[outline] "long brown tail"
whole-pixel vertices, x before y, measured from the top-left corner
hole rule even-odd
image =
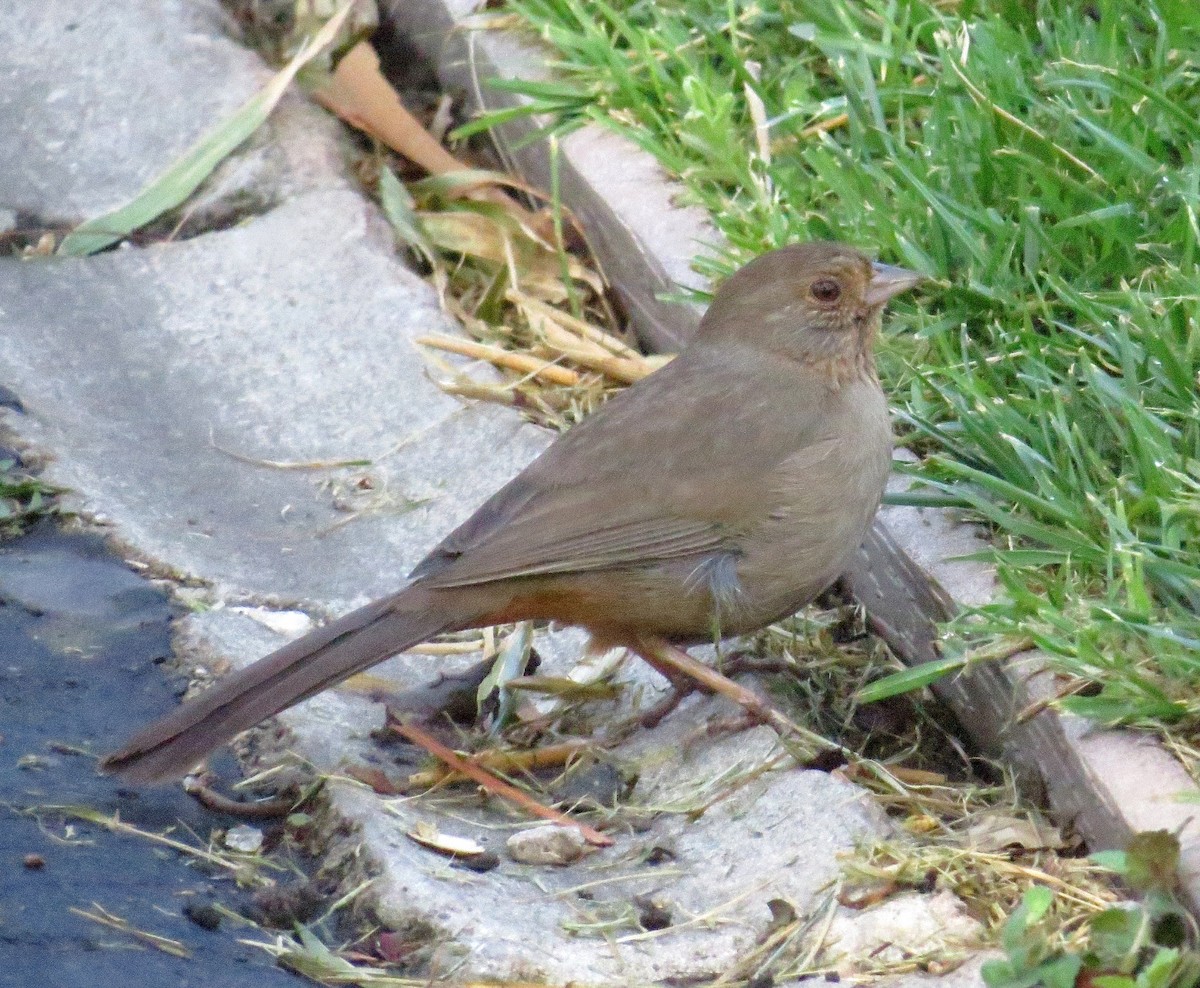
[[[288,644],[251,665],[225,677],[201,695],[135,734],[124,747],[102,759],[101,769],[133,782],[161,781],[184,774],[210,752],[248,728],[362,670],[448,629],[469,626],[470,618],[445,604],[458,602],[455,594],[444,595],[411,587],[391,597],[375,601]]]

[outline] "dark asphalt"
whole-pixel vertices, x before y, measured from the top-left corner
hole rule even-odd
[[[170,652],[170,607],[164,595],[107,552],[99,537],[62,533],[47,524],[21,538],[0,544],[0,985],[4,988],[186,988],[268,988],[309,983],[275,966],[270,955],[237,939],[266,939],[270,934],[226,920],[213,932],[194,924],[181,911],[186,904],[217,902],[244,912],[249,897],[228,877],[139,838],[115,835],[95,825],[71,819],[53,807],[86,806],[156,833],[175,827],[174,837],[195,844],[233,821],[197,806],[177,785],[134,792],[98,775],[91,755],[111,748],[136,725],[171,707],[182,684],[160,666]],[[179,941],[193,956],[176,958],[71,912],[72,908],[94,912],[97,905],[143,930]]]

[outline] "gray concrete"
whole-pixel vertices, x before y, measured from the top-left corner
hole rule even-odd
[[[17,0],[0,19],[0,134],[4,134],[4,170],[0,185],[0,206],[43,217],[78,221],[105,212],[123,203],[170,164],[216,122],[234,110],[269,78],[270,72],[257,57],[221,34],[222,15],[217,0],[172,0],[108,3],[79,0]]]
[[[474,795],[443,795],[438,801],[381,800],[361,787],[340,783],[335,797],[340,807],[361,819],[366,846],[387,849],[379,858],[383,871],[378,883],[380,916],[388,926],[404,929],[417,919],[433,924],[436,938],[476,976],[553,983],[621,984],[710,977],[731,969],[765,931],[770,919],[767,901],[784,897],[802,911],[820,899],[819,889],[837,876],[837,854],[882,831],[878,811],[859,790],[824,773],[784,771],[749,786],[692,822],[678,810],[704,802],[703,786],[718,768],[749,772],[772,753],[776,739],[765,729],[686,752],[684,742],[699,721],[712,714],[713,701],[700,701],[630,748],[617,749],[616,756],[629,766],[649,769],[650,781],[639,783],[630,805],[667,809],[644,833],[618,828],[616,845],[568,867],[534,867],[504,861],[496,871],[480,876],[458,871],[403,836],[421,820],[455,835],[472,837],[499,853],[512,828],[534,825],[496,806],[482,812]],[[670,909],[673,928],[647,934],[631,923],[635,897],[646,895]],[[654,847],[669,847],[674,857],[655,867],[643,862]],[[593,931],[570,933],[570,926]],[[590,888],[590,899],[577,894]]]
[[[239,228],[179,243],[94,257],[7,264],[3,271],[0,357],[29,414],[22,431],[55,457],[47,476],[82,494],[86,510],[104,516],[142,554],[212,585],[218,597],[319,602],[339,610],[395,588],[436,539],[545,445],[546,436],[513,416],[460,405],[429,381],[413,338],[423,332],[452,330],[431,289],[393,260],[388,229],[356,192],[334,189],[305,194]],[[372,459],[370,468],[280,470],[266,464]],[[351,500],[364,514],[349,525],[342,490],[367,475],[375,492]]]

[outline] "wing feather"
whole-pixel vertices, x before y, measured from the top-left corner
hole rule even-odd
[[[485,547],[462,555],[444,570],[425,580],[429,586],[448,587],[532,575],[633,567],[660,561],[731,551],[732,541],[722,526],[688,519],[652,518],[633,518],[626,522],[591,531],[560,531],[557,538],[518,541],[536,529],[522,525],[488,541]]]
[[[778,494],[773,479],[783,460],[824,437],[814,434],[816,394],[792,389],[787,408],[771,407],[767,394],[787,394],[796,372],[778,362],[764,369],[760,356],[725,347],[715,360],[700,348],[686,353],[610,402],[562,436],[430,553],[410,576],[429,587],[458,586],[533,575],[635,567],[670,560],[737,554],[738,539],[753,521],[766,516]],[[780,376],[780,388],[749,387],[765,374]],[[771,418],[774,429],[763,431],[763,418]]]

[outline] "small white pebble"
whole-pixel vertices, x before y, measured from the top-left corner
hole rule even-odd
[[[246,853],[255,853],[261,849],[264,840],[262,831],[257,828],[243,824],[230,828],[226,833],[224,839],[225,846],[231,850]]]
[[[296,637],[310,630],[313,625],[312,618],[302,611],[276,611],[259,607],[238,606],[230,609],[255,621],[282,636]]]

